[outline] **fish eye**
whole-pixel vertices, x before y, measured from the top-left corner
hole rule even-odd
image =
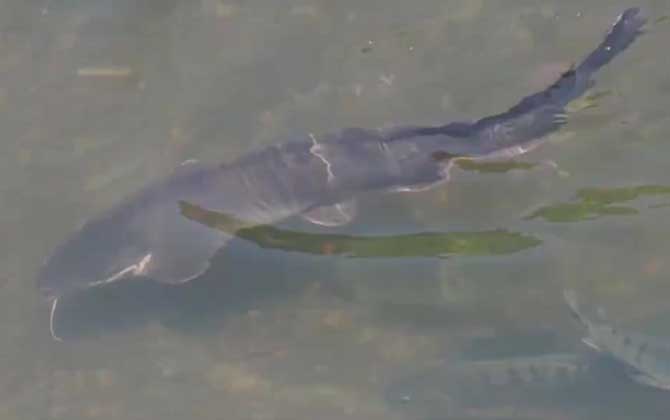
[[[54,288],[47,286],[43,285],[39,285],[38,287],[41,294],[48,300],[55,299],[56,295]]]

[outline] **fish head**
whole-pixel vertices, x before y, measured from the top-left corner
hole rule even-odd
[[[591,323],[588,327],[588,336],[582,339],[582,342],[593,349],[597,351],[616,352],[618,349],[618,345],[624,340],[625,336],[622,335],[622,332],[612,325],[603,323]]]
[[[150,266],[152,255],[147,246],[143,245],[142,239],[125,226],[116,224],[112,218],[93,221],[85,224],[68,239],[60,245],[55,250],[43,263],[37,278],[37,287],[47,299],[55,299],[88,288],[143,275]]]

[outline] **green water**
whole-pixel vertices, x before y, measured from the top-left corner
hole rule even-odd
[[[445,400],[398,407],[384,398],[386,385],[433,365],[484,354],[490,358],[546,352],[582,350],[581,333],[562,302],[562,289],[570,286],[607,309],[609,317],[630,329],[670,337],[670,328],[664,325],[670,310],[669,222],[670,55],[665,52],[670,38],[667,1],[539,1],[428,0],[412,1],[241,0],[43,1],[6,0],[0,4],[0,234],[0,418],[5,419],[321,419],[562,418],[665,418],[649,408],[649,398],[565,399],[541,406],[520,392],[507,402],[450,417],[444,410]],[[454,167],[449,185],[427,192],[364,199],[356,222],[342,231],[315,230],[299,223],[246,238],[275,245],[242,242],[219,256],[210,274],[182,288],[166,290],[150,283],[120,285],[63,302],[59,325],[65,342],[50,339],[48,306],[33,283],[42,259],[81,223],[190,158],[228,162],[256,148],[305,132],[322,133],[350,126],[379,127],[397,124],[432,124],[479,117],[504,110],[522,97],[552,82],[552,76],[591,50],[625,6],[642,6],[658,24],[598,76],[595,106],[575,114],[559,136],[514,162]]]

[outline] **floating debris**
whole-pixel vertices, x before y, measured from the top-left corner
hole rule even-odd
[[[125,66],[110,66],[106,67],[84,67],[77,69],[77,76],[82,77],[107,78],[128,78],[132,76],[134,72],[133,72],[132,68]]]
[[[444,257],[461,255],[468,256],[501,255],[510,254],[535,247],[543,243],[540,239],[520,233],[503,230],[468,232],[426,232],[413,234],[368,236],[357,235],[320,234],[286,230],[267,225],[255,225],[251,222],[237,219],[224,213],[210,211],[186,202],[180,203],[182,214],[187,218],[209,227],[254,243],[263,248],[274,249],[320,255],[341,255],[358,258],[405,257]]]
[[[487,162],[483,161],[478,162],[474,160],[461,159],[456,161],[456,164],[460,169],[470,171],[476,171],[482,173],[503,173],[515,170],[531,170],[537,166],[537,163],[509,161],[491,161]]]
[[[296,5],[290,8],[289,15],[294,16],[298,16],[310,18],[315,18],[319,16],[320,12],[317,6],[313,4],[305,4],[301,5]]]
[[[270,388],[271,384],[268,380],[256,373],[251,371],[247,367],[233,365],[229,363],[220,363],[213,366],[206,374],[206,380],[213,388],[235,394],[264,391]]]
[[[361,52],[364,53],[368,53],[372,51],[375,45],[375,41],[371,40],[368,40],[366,45],[365,46],[361,48]]]
[[[540,218],[550,222],[572,222],[586,220],[592,220],[602,216],[621,215],[634,215],[640,213],[637,209],[629,206],[613,205],[620,203],[629,202],[640,198],[670,196],[670,187],[659,185],[644,185],[628,188],[585,188],[578,191],[576,202],[555,204],[541,207],[524,218],[528,220]]]
[[[393,74],[384,74],[380,75],[379,79],[381,83],[387,86],[392,86],[394,82],[395,78],[395,75]]]

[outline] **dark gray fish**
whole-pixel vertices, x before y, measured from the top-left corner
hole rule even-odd
[[[568,289],[565,293],[565,298],[571,310],[575,316],[586,328],[588,332],[588,336],[582,340],[588,346],[600,352],[607,354],[630,368],[630,378],[641,384],[665,390],[670,390],[670,339],[650,336],[618,328],[607,321],[587,317],[577,299],[575,291]]]
[[[409,414],[409,418],[472,419],[518,419],[522,418],[545,419],[640,419],[657,420],[666,419],[670,403],[665,392],[652,388],[639,386],[628,379],[626,365],[612,358],[598,354],[555,353],[549,354],[459,362],[435,366],[392,382],[384,390],[385,399],[390,406]]]
[[[180,284],[195,278],[207,270],[211,258],[231,237],[182,216],[179,202],[186,202],[256,224],[270,224],[298,215],[312,222],[327,226],[337,226],[348,222],[355,216],[355,197],[372,192],[412,191],[434,187],[448,180],[450,167],[459,159],[487,159],[497,156],[515,156],[526,152],[538,144],[546,135],[559,129],[566,121],[566,105],[592,87],[594,73],[627,47],[638,37],[645,22],[638,9],[627,9],[617,20],[601,44],[578,65],[545,90],[525,98],[508,111],[473,122],[459,122],[427,127],[400,127],[385,131],[353,128],[320,137],[309,135],[252,153],[229,165],[184,164],[165,180],[144,189],[103,214],[87,223],[56,249],[44,264],[38,277],[38,288],[56,304],[58,297],[81,289],[138,276],[145,276],[166,284]]]
[[[592,381],[590,360],[583,355],[566,353],[557,353],[534,356],[526,356],[474,361],[464,361],[433,367],[390,384],[385,390],[385,399],[393,405],[410,409],[417,406],[423,406],[450,416],[460,415],[473,408],[504,406],[530,400],[539,405],[541,398],[551,400],[557,398],[559,394],[581,389]]]

